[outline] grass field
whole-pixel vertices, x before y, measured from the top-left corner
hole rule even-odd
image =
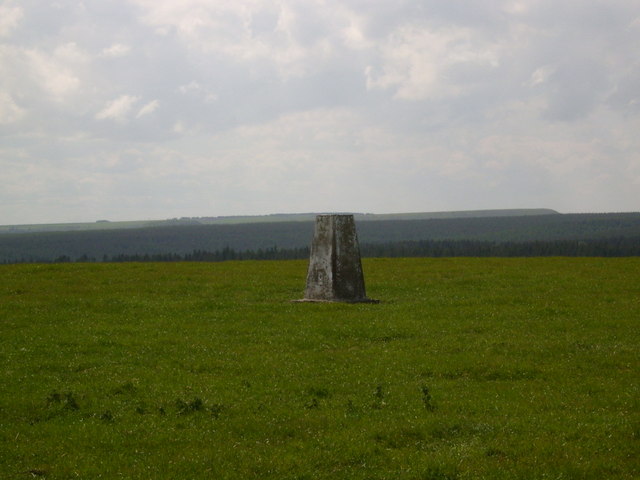
[[[381,300],[380,304],[314,304],[289,302],[303,295],[306,261],[270,262],[18,265],[0,267],[0,478],[255,479],[632,479],[640,477],[640,259],[529,258],[525,259],[365,259],[364,264],[368,296]]]

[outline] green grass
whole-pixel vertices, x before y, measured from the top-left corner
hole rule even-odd
[[[236,262],[209,264],[87,264],[1,266],[0,280],[0,478],[25,478],[343,479],[631,479],[640,477],[640,375],[639,371],[640,259],[536,259],[367,259],[364,263],[368,294],[381,304],[314,304],[289,302],[302,296],[307,262]]]

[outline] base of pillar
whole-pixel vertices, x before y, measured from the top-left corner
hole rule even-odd
[[[333,299],[329,300],[323,299],[307,299],[303,299],[291,300],[291,302],[296,303],[367,303],[376,304],[380,303],[380,300],[372,299],[368,298],[360,299]]]

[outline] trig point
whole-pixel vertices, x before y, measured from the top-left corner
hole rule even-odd
[[[316,215],[315,231],[311,247],[310,258],[305,292],[303,301],[314,302],[363,302],[378,303],[366,297],[364,281],[359,247],[353,215],[331,215]]]

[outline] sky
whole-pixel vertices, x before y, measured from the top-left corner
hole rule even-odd
[[[565,213],[640,211],[640,3],[636,0],[269,0],[57,0],[0,0],[0,225],[307,212],[353,212],[384,213],[516,208],[551,208]]]

